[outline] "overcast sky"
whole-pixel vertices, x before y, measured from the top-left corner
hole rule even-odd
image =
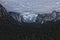
[[[0,0],[0,3],[9,11],[21,12],[26,11],[30,11],[41,12],[45,13],[43,12],[51,12],[53,10],[60,10],[60,0]]]

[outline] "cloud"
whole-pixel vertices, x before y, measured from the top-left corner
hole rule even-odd
[[[9,11],[22,12],[26,10],[31,10],[39,12],[50,12],[55,9],[59,9],[60,8],[59,4],[60,6],[60,0],[0,0],[0,3]]]

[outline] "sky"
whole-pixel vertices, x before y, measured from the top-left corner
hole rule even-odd
[[[57,10],[60,11],[60,0],[0,0],[0,3],[9,11],[22,12],[27,11],[31,11],[43,13],[49,13],[53,11],[53,10]]]

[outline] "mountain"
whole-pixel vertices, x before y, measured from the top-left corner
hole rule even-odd
[[[19,13],[15,12],[9,12],[10,17],[11,16],[16,20],[22,23],[34,23],[36,19],[36,17],[39,15],[34,13],[28,12]]]
[[[57,12],[57,11],[52,11],[52,13],[48,13],[48,14],[37,14],[37,13],[36,14],[34,12],[30,12],[30,11],[29,12],[17,13],[17,12],[7,12],[6,9],[0,4],[0,16],[2,18],[2,17],[6,17],[7,18],[7,17],[11,17],[12,18],[12,20],[14,19],[15,21],[18,21],[16,23],[20,22],[19,23],[41,23],[42,24],[49,21],[53,21],[53,22],[58,20],[60,20],[60,12]],[[6,17],[6,16],[8,16]],[[10,19],[9,20],[10,20]],[[14,22],[13,23],[14,23]]]
[[[43,14],[38,14],[36,22],[39,23],[43,24],[44,23],[50,21],[54,21],[52,22],[59,20],[60,20],[60,12],[54,11],[51,12],[53,13]]]
[[[14,12],[8,12],[9,15],[17,21],[21,23],[22,21],[21,22],[21,17],[20,13]]]
[[[51,12],[53,13],[43,14],[36,14],[33,12],[34,13],[28,12],[19,13],[15,12],[9,12],[10,17],[11,16],[16,20],[21,23],[41,23],[42,24],[49,21],[54,21],[52,22],[59,20],[60,20],[59,16],[60,18],[60,12],[54,11]]]
[[[0,4],[0,17],[7,15],[7,12],[5,8]]]
[[[12,25],[16,26],[14,25],[20,25],[20,22],[19,22],[13,18],[13,17],[9,15],[5,8],[0,4],[0,27],[4,26],[9,27],[11,27]]]
[[[25,24],[21,24],[22,22],[20,23],[20,22],[18,22],[19,16],[21,18],[20,15],[15,12],[7,12],[6,9],[3,6],[0,5],[0,38],[2,38],[4,40],[4,39],[7,39],[10,40],[11,39],[11,40],[15,40],[16,38],[17,40],[31,40],[32,39],[32,40],[40,40],[41,39],[41,40],[54,40],[60,38],[55,35],[59,35],[59,31],[60,29],[59,28],[60,27],[60,20],[59,21],[55,21],[55,22],[49,22],[50,19],[48,19],[48,18],[51,17],[52,18],[51,16],[52,14],[49,17],[47,16],[47,14],[41,15],[40,13],[39,16],[37,16],[38,17],[38,22],[40,23],[41,21],[40,20],[45,21],[45,17],[48,17],[47,19],[49,20],[47,22],[44,22],[44,24],[25,23]],[[29,16],[32,17],[33,20],[35,20],[35,19],[33,19],[33,18],[36,18],[36,15],[34,14],[33,16],[32,14],[30,15],[30,13],[27,16],[23,14],[23,16],[29,17],[26,20],[28,19],[29,21],[32,21],[32,20],[30,20]],[[53,19],[55,19],[55,17],[53,16]],[[28,22],[28,21],[25,21],[25,22]],[[40,17],[41,19],[39,19]],[[25,17],[22,17],[25,18]],[[32,15],[32,16],[31,16]],[[44,19],[43,18],[44,18]],[[23,20],[23,19],[22,19]],[[24,19],[25,20],[25,19]],[[42,19],[43,19],[43,20]],[[32,35],[31,35],[32,34]],[[37,36],[37,37],[36,37]]]
[[[39,15],[34,13],[29,12],[25,12],[22,14],[22,18],[23,22],[28,23],[34,23],[36,19],[36,17]]]

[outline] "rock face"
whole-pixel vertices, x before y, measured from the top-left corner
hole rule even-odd
[[[55,11],[51,11],[53,12],[49,14],[42,14],[44,15],[38,14],[37,18],[36,23],[41,23],[42,24],[48,21],[53,21],[60,20],[59,17],[60,19],[60,12]]]
[[[36,23],[41,23],[43,19],[43,16],[39,14],[38,15],[36,19]]]
[[[7,12],[5,8],[0,4],[0,16],[4,16],[7,15]]]
[[[54,20],[60,20],[60,12],[56,12],[56,19]]]
[[[14,12],[9,12],[9,15],[13,17],[16,21],[21,22],[21,17],[20,13]]]
[[[17,26],[19,24],[20,25],[18,21],[15,20],[12,16],[8,15],[8,13],[4,7],[0,4],[0,26],[7,26],[8,28],[8,26],[16,24]]]

